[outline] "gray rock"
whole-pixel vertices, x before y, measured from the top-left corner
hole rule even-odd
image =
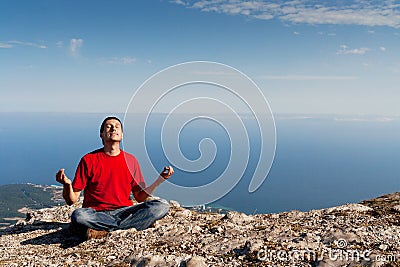
[[[243,247],[234,249],[234,253],[239,256],[246,255],[248,255],[250,251],[251,247],[251,245],[250,241],[246,241]]]
[[[395,205],[397,206],[392,207],[392,209],[395,213],[396,212],[400,213],[400,205]]]
[[[139,260],[137,264],[132,266],[141,267],[150,267],[163,266],[167,266],[167,264],[163,258],[159,256],[151,256],[149,257],[143,257],[143,258]]]
[[[186,263],[186,267],[207,267],[207,265],[204,258],[200,256],[192,256]]]
[[[345,205],[339,206],[326,209],[324,210],[328,213],[339,212],[365,212],[372,211],[373,209],[367,206],[360,204],[347,204]]]
[[[180,208],[181,206],[179,202],[174,200],[170,200],[169,202],[170,206],[176,208]]]

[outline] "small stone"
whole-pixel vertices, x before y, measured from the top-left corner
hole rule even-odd
[[[132,266],[143,267],[150,267],[163,266],[167,266],[166,262],[165,261],[162,257],[158,256],[148,256],[150,257],[145,257],[141,259],[140,258],[137,264]]]
[[[192,256],[186,263],[186,267],[206,267],[207,265],[204,258],[200,256]]]
[[[174,200],[170,200],[169,202],[170,206],[176,208],[180,208],[181,206],[179,202]]]
[[[251,249],[251,245],[250,241],[246,241],[243,247],[242,248],[238,248],[234,249],[234,253],[239,256],[245,255],[249,254],[249,253]]]
[[[27,211],[25,220],[27,224],[31,224],[33,223],[35,219],[35,216],[34,212],[28,212]]]
[[[190,210],[186,209],[182,209],[182,210],[176,212],[175,216],[177,216],[183,218],[190,218],[192,216],[192,212]]]
[[[230,222],[238,224],[247,223],[253,220],[253,218],[252,217],[247,215],[243,213],[232,211],[230,211],[221,219],[230,221]]]
[[[202,231],[202,228],[200,226],[196,225],[192,228],[192,233],[198,233]]]
[[[397,206],[392,207],[392,209],[395,213],[396,212],[400,213],[400,205],[395,205]]]
[[[215,234],[216,233],[222,233],[223,231],[222,227],[220,226],[216,227],[212,227],[210,230],[210,232]]]
[[[385,244],[381,244],[379,247],[380,250],[386,251],[388,247],[389,246]]]
[[[27,222],[24,220],[18,220],[16,224],[15,223],[15,227],[18,229],[22,229],[26,224],[27,226]]]
[[[280,215],[279,217],[279,214],[271,214],[271,218],[274,219],[279,219]]]
[[[339,212],[364,212],[373,211],[373,209],[367,206],[361,204],[357,204],[351,203],[353,204],[348,204],[340,206],[329,208],[325,209],[324,211],[328,212],[326,213]]]

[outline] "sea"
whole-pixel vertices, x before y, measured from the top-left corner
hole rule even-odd
[[[161,171],[164,165],[175,165],[166,154],[164,142],[168,141],[177,142],[181,155],[191,161],[198,159],[205,152],[198,148],[203,139],[211,140],[215,146],[215,156],[207,167],[198,171],[185,170],[175,166],[175,172],[169,182],[182,187],[196,187],[209,184],[219,177],[230,163],[232,148],[249,149],[248,161],[243,174],[238,170],[237,184],[217,200],[206,204],[212,207],[240,211],[248,214],[273,213],[294,210],[306,211],[357,202],[390,193],[400,191],[400,117],[371,115],[274,114],[276,133],[276,145],[275,156],[268,174],[259,188],[253,192],[249,192],[249,187],[259,160],[262,134],[251,116],[241,116],[247,129],[248,146],[241,148],[247,142],[231,143],[230,134],[224,126],[212,120],[199,118],[180,126],[179,136],[168,136],[162,140],[164,114],[155,114],[148,121],[151,125],[137,125],[139,131],[146,131],[146,154],[130,146],[128,151],[136,156],[139,163],[149,159],[155,169]],[[109,115],[117,115],[124,119],[124,114],[80,113],[28,113],[2,112],[0,116],[0,184],[30,183],[48,185],[56,184],[55,175],[58,169],[64,168],[68,177],[72,178],[80,158],[85,154],[102,146],[99,136],[99,127],[102,120]],[[142,168],[147,184],[154,180],[153,170]],[[177,194],[174,199],[183,203],[190,202],[190,195],[181,196]],[[164,197],[161,184],[158,196]],[[136,137],[130,134],[129,138],[125,136],[123,140]]]

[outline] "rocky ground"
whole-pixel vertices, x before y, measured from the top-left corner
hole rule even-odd
[[[294,211],[275,214],[264,214],[248,216],[237,212],[230,212],[226,214],[194,212],[180,207],[177,202],[171,202],[171,209],[168,215],[156,223],[155,227],[142,231],[131,230],[111,232],[107,237],[96,240],[82,241],[68,232],[69,215],[77,206],[70,207],[64,206],[28,212],[27,219],[0,231],[0,266],[386,266],[400,266],[400,192],[361,202],[360,204],[351,204],[330,208],[305,212]]]

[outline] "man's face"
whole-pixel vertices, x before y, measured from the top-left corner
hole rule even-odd
[[[104,130],[100,135],[100,136],[103,141],[103,143],[110,142],[116,142],[121,141],[123,136],[122,127],[119,121],[114,119],[113,119],[105,121]]]

